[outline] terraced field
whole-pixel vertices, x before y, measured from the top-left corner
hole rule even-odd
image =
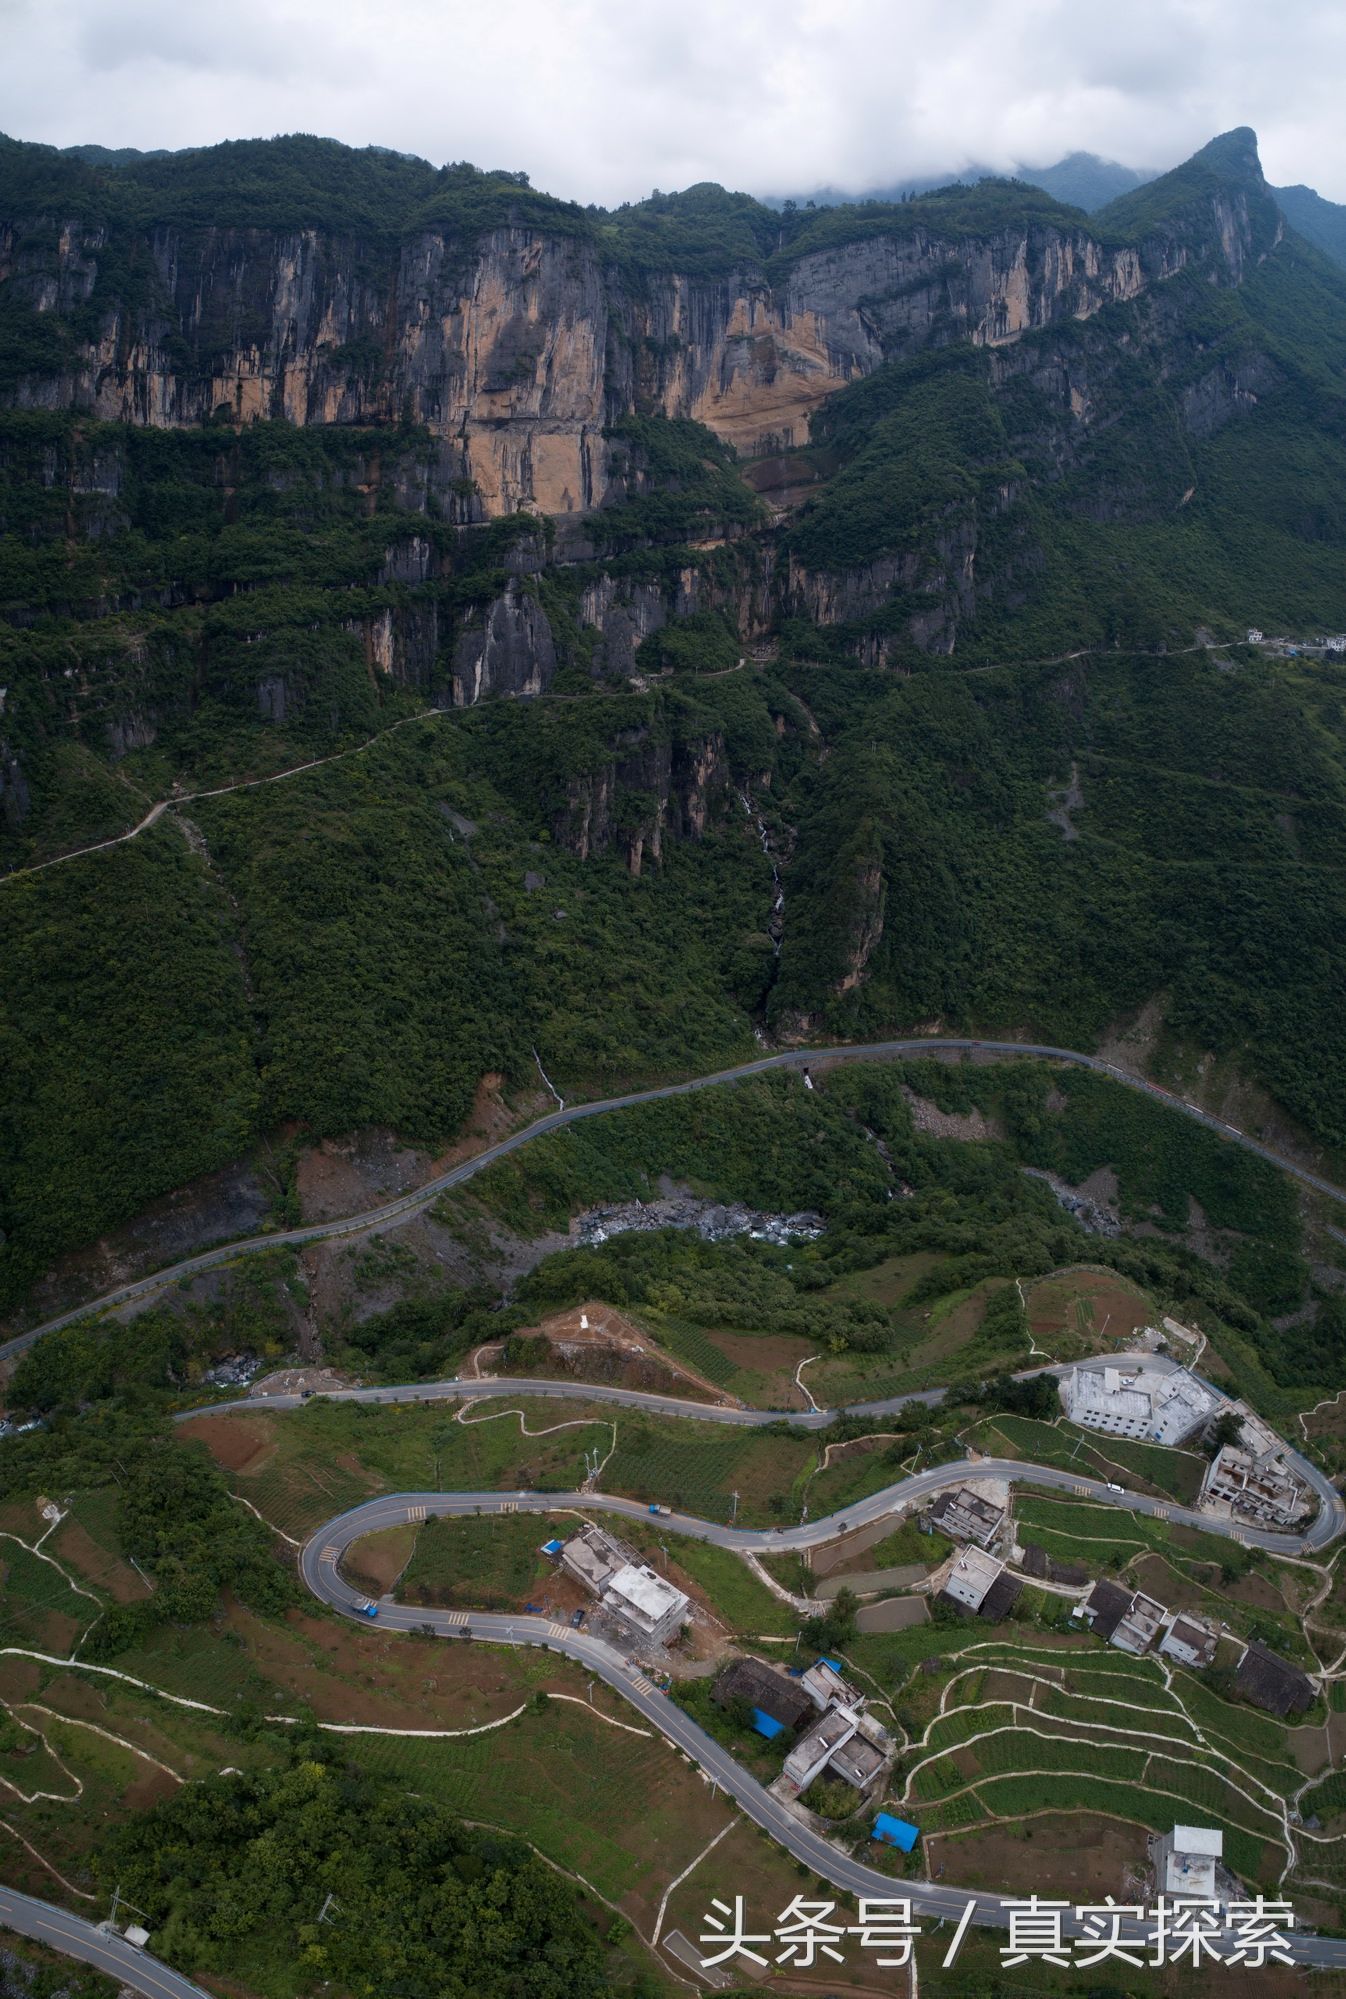
[[[921,1673],[902,1690],[905,1701],[921,1710],[914,1718],[898,1805],[927,1832],[956,1842],[958,1832],[1003,1820],[1021,1822],[1041,1813],[1103,1813],[1159,1833],[1177,1821],[1219,1825],[1226,1835],[1226,1859],[1244,1879],[1271,1887],[1289,1871],[1336,1882],[1346,1861],[1346,1842],[1318,1840],[1288,1823],[1284,1801],[1304,1785],[1281,1725],[1240,1705],[1223,1701],[1198,1676],[1100,1649],[1042,1650],[1026,1633],[1023,1645],[973,1641],[938,1679]]]

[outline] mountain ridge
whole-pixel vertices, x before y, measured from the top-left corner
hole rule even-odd
[[[102,200],[112,176],[0,147],[0,685],[0,841],[17,866],[123,831],[160,798],[199,795],[118,849],[0,885],[5,961],[15,970],[0,1050],[25,1102],[0,1151],[0,1221],[14,1298],[53,1258],[286,1130],[332,1137],[373,1126],[434,1147],[459,1133],[485,1073],[524,1087],[540,1062],[566,1094],[741,1058],[760,1036],[869,1035],[937,1019],[1084,1046],[1151,1006],[1187,1041],[1227,1053],[1324,1141],[1346,1131],[1333,941],[1346,925],[1336,862],[1346,811],[1334,666],[1274,666],[1239,643],[1245,628],[1346,630],[1346,281],[1283,223],[1243,130],[1096,218],[1004,182],[897,206],[789,221],[709,187],[610,221],[554,205],[518,180],[342,156],[314,141],[228,151],[231,188],[213,190],[219,157],[163,163],[84,221],[62,192]],[[308,776],[211,798],[211,790],[309,762]],[[354,227],[294,223],[323,198]],[[420,220],[405,241],[387,233],[403,202]]]

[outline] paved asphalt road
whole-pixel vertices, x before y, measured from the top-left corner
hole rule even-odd
[[[150,1999],[212,1999],[204,1989],[159,1960],[126,1942],[120,1935],[104,1931],[88,1919],[0,1885],[0,1924],[94,1967]]]
[[[142,1297],[182,1277],[266,1248],[367,1233],[405,1219],[531,1139],[586,1117],[741,1080],[779,1068],[804,1068],[830,1060],[885,1059],[939,1048],[1061,1060],[1107,1074],[1236,1142],[1330,1199],[1346,1204],[1346,1193],[1222,1121],[1097,1057],[1043,1044],[925,1037],[861,1045],[781,1052],[713,1075],[558,1110],[395,1201],[343,1220],[256,1236],[215,1248],[122,1287],[0,1345],[1,1359],[85,1314]],[[888,1896],[894,1882],[840,1853],[798,1821],[620,1655],[588,1635],[533,1619],[384,1607],[379,1620],[385,1628],[411,1629],[432,1624],[447,1636],[465,1631],[494,1642],[543,1644],[572,1657],[614,1687],[675,1745],[686,1752],[766,1831],[824,1879],[857,1895]],[[363,1532],[405,1521],[412,1506],[448,1512],[539,1510],[576,1503],[640,1517],[646,1511],[635,1502],[597,1495],[429,1494],[379,1498],[329,1524],[302,1551],[304,1577],[319,1598],[356,1617],[360,1601],[337,1574],[339,1551]],[[0,1922],[120,1977],[150,1999],[207,1999],[199,1987],[84,1919],[10,1890],[0,1889]],[[967,1467],[955,1464],[919,1474],[825,1519],[786,1530],[739,1531],[673,1514],[669,1528],[733,1547],[793,1548],[809,1545],[963,1478]],[[779,1420],[779,1412],[738,1411],[580,1384],[467,1381],[348,1393],[373,1401],[529,1393],[628,1403],[721,1422],[758,1423]],[[1219,1524],[1169,1503],[1111,1489],[1053,1468],[986,1459],[977,1463],[979,1476],[1031,1477],[1034,1483],[1088,1492],[1090,1497],[1222,1531]],[[1343,1503],[1315,1468],[1299,1461],[1324,1503],[1303,1545],[1318,1548],[1342,1530]],[[956,1920],[969,1897],[957,1888],[911,1883],[912,1899],[921,1913]],[[1346,1940],[1304,1937],[1294,1944],[1297,1959],[1320,1967],[1346,1967]],[[979,1895],[976,1921],[1004,1927],[1007,1919],[999,1897]],[[1294,1538],[1241,1530],[1241,1537],[1277,1550],[1301,1545]],[[832,1412],[809,1412],[788,1419],[802,1427],[823,1427]],[[884,1414],[912,1397],[856,1406],[855,1413]],[[295,1398],[273,1398],[271,1406],[288,1406]]]
[[[178,1279],[268,1248],[363,1234],[401,1222],[431,1204],[444,1191],[462,1183],[536,1137],[585,1118],[743,1080],[778,1069],[801,1069],[837,1060],[878,1060],[912,1055],[939,1049],[1053,1059],[1100,1072],[1178,1111],[1259,1156],[1328,1198],[1346,1205],[1346,1192],[1203,1110],[1097,1056],[1044,1044],[949,1037],[917,1037],[864,1044],[781,1051],[721,1072],[611,1098],[562,1107],[394,1201],[352,1217],[249,1237],[189,1257],[160,1272],[128,1283],[0,1344],[0,1360],[25,1348],[44,1335],[88,1313],[144,1297]],[[1346,1242],[1346,1232],[1332,1231]]]
[[[1154,1514],[1291,1556],[1324,1548],[1346,1528],[1346,1504],[1324,1472],[1286,1444],[1286,1459],[1319,1499],[1319,1511],[1304,1535],[1282,1534],[1220,1520],[1169,1501],[1111,1487],[1074,1474],[1004,1461],[961,1460],[892,1485],[861,1503],[864,1513],[847,1512],[803,1529],[773,1530],[765,1536],[740,1535],[699,1523],[688,1530],[734,1547],[800,1547],[819,1543],[841,1528],[879,1517],[943,1486],[959,1483],[969,1475],[1025,1478],[1030,1469],[1035,1482],[1085,1490],[1102,1502]],[[605,1385],[542,1379],[465,1377],[438,1382],[327,1391],[323,1399],[379,1404],[530,1397],[598,1403],[688,1419],[753,1428],[783,1421],[798,1429],[823,1430],[839,1415],[884,1417],[915,1401],[938,1405],[945,1391],[937,1389],[829,1410],[786,1412],[698,1402]],[[249,1397],[179,1412],[174,1420],[246,1410],[262,1412],[297,1408],[306,1399],[300,1394]],[[1159,1371],[1183,1372],[1170,1357],[1144,1354],[1100,1356],[1081,1364],[1095,1370],[1134,1358]],[[645,1510],[634,1503],[615,1499],[600,1503],[636,1513]],[[1066,1370],[1056,1365],[1023,1372],[1017,1379]]]
[[[539,1617],[413,1608],[382,1600],[378,1625],[395,1631],[433,1631],[446,1640],[481,1639],[496,1643],[542,1646],[569,1657],[616,1690],[675,1746],[686,1754],[769,1835],[819,1877],[858,1896],[909,1895],[918,1913],[956,1923],[971,1896],[967,1890],[931,1882],[897,1882],[836,1849],[792,1814],[672,1701],[658,1691],[640,1669],[598,1638]],[[319,1599],[365,1626],[364,1598],[345,1583],[338,1566],[343,1549],[363,1535],[430,1512],[458,1514],[585,1508],[640,1517],[648,1511],[635,1502],[586,1493],[550,1494],[516,1493],[406,1493],[373,1499],[325,1524],[300,1551],[303,1578]],[[895,1490],[908,1499],[960,1480],[964,1469],[955,1465],[916,1475],[900,1487],[855,1503],[833,1516],[790,1529],[758,1531],[728,1528],[675,1513],[665,1521],[669,1529],[737,1549],[801,1548],[891,1509]],[[1291,1937],[1296,1960],[1322,1968],[1346,1968],[1346,1938]],[[975,1896],[977,1924],[1008,1927],[1006,1899],[985,1891]],[[1107,1495],[1107,1489],[1050,1468],[1029,1468],[1034,1482],[1071,1487],[1082,1483],[1093,1497]],[[1024,1476],[1025,1466],[1007,1461],[986,1461],[977,1468],[983,1476]],[[1143,1938],[1146,1929],[1131,1923],[1123,1933]],[[1063,1925],[1069,1935],[1081,1932],[1070,1915]]]

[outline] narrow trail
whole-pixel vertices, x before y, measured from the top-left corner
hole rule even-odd
[[[153,826],[163,814],[195,802],[280,782],[363,754],[391,734],[413,722],[439,718],[454,711],[431,708],[401,718],[362,742],[322,758],[313,759],[268,775],[241,779],[225,785],[189,792],[175,792],[153,805],[139,823],[122,834],[8,872],[0,878],[1,885],[128,842]]]

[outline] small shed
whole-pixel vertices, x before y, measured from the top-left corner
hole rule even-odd
[[[905,1853],[910,1853],[920,1837],[919,1828],[910,1822],[885,1812],[876,1815],[872,1835],[876,1840],[893,1845]]]
[[[752,1726],[757,1732],[770,1741],[786,1731],[784,1723],[755,1706],[752,1710]]]

